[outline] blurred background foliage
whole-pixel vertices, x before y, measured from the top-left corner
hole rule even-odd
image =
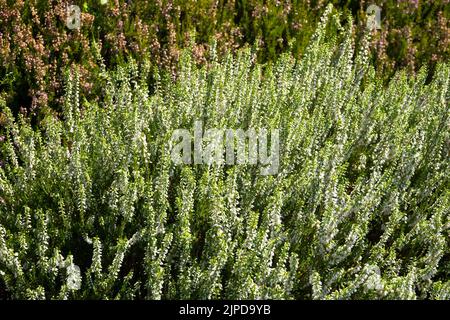
[[[327,4],[331,2],[344,20],[351,14],[356,25],[355,40],[360,39],[366,28],[367,19],[366,8],[373,3],[381,7],[381,30],[374,31],[371,45],[372,59],[377,71],[387,81],[397,69],[405,69],[414,74],[422,65],[428,65],[431,74],[437,61],[448,61],[450,51],[449,28],[450,0],[423,1],[417,0],[338,1],[306,0],[281,0],[277,1],[255,0],[168,0],[140,1],[110,0],[103,4],[99,1],[0,0],[0,93],[14,111],[39,117],[52,112],[59,113],[63,91],[63,70],[70,66],[79,69],[81,79],[82,92],[87,98],[95,100],[101,89],[101,81],[97,81],[100,69],[93,44],[97,43],[106,66],[113,67],[132,58],[139,62],[148,61],[153,65],[167,70],[175,77],[181,49],[191,45],[194,57],[199,64],[206,63],[211,43],[215,42],[219,53],[232,52],[243,46],[254,45],[258,48],[257,59],[262,63],[274,61],[283,51],[291,50],[294,56],[301,56]],[[68,4],[77,4],[81,9],[81,29],[72,31],[65,25]]]

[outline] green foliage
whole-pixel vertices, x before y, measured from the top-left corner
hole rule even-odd
[[[176,74],[176,68],[182,49],[193,43],[193,56],[198,63],[205,64],[209,58],[211,41],[216,41],[218,54],[222,54],[258,42],[257,60],[262,63],[275,61],[280,54],[290,50],[296,58],[302,55],[327,4],[332,3],[345,17],[350,13],[355,19],[355,40],[360,40],[367,23],[366,9],[372,2],[368,1],[322,1],[288,0],[272,1],[250,0],[212,0],[108,1],[104,6],[97,0],[82,1],[74,0],[69,2],[81,8],[81,30],[69,30],[65,24],[67,1],[32,0],[28,1],[0,0],[0,94],[5,94],[14,113],[29,111],[41,117],[50,112],[60,112],[61,98],[63,94],[63,78],[61,74],[66,67],[76,65],[80,74],[81,92],[92,100],[100,94],[102,88],[97,81],[99,69],[93,50],[93,43],[98,44],[107,66],[114,67],[132,58],[140,62],[149,58],[153,64],[167,69]],[[382,29],[374,34],[371,44],[371,57],[378,73],[388,80],[395,70],[406,68],[412,72],[418,71],[422,65],[430,64],[432,72],[437,61],[448,61],[450,52],[449,9],[448,0],[420,1],[406,1],[378,0],[374,2],[382,8]]]
[[[181,54],[178,80],[146,63],[141,68],[132,62],[113,71],[101,70],[102,97],[96,102],[80,98],[78,73],[67,73],[62,119],[48,114],[38,128],[33,128],[29,120],[20,115],[16,119],[2,101],[6,138],[0,145],[0,157],[5,160],[0,169],[0,293],[5,298],[48,299],[121,299],[214,298],[247,299],[271,298],[282,299],[384,299],[448,299],[450,294],[449,210],[450,206],[449,173],[450,132],[449,127],[450,65],[440,64],[432,81],[426,85],[426,70],[422,69],[415,78],[398,72],[386,88],[370,66],[367,43],[355,52],[352,22],[343,28],[328,8],[303,58],[298,60],[284,53],[276,63],[263,66],[255,62],[255,53],[247,49],[217,60],[214,51],[208,64],[198,68],[189,50]],[[250,165],[173,165],[170,156],[170,136],[176,128],[192,128],[194,121],[201,119],[206,127],[229,128],[279,128],[281,140],[280,169],[277,175],[261,176],[257,167]],[[336,29],[346,29],[341,41],[326,36],[326,28],[331,22]],[[155,78],[155,86],[148,90],[148,76]]]

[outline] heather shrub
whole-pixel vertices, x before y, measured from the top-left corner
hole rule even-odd
[[[415,78],[400,71],[385,88],[369,62],[368,39],[356,50],[352,39],[353,22],[342,28],[336,18],[330,19],[337,29],[344,29],[341,42],[325,36],[330,8],[319,25],[303,58],[299,61],[286,52],[274,64],[262,65],[255,61],[255,53],[247,48],[219,59],[213,50],[208,65],[198,66],[191,51],[182,52],[176,81],[169,74],[146,63],[139,66],[133,62],[109,71],[100,61],[101,100],[91,101],[80,96],[80,74],[67,72],[62,116],[47,115],[36,129],[21,114],[15,120],[5,101],[1,102],[6,134],[0,146],[0,295],[4,298],[51,299],[132,299],[136,298],[157,299],[179,298],[278,299],[450,299],[449,264],[449,97],[450,65],[440,63],[431,82],[425,83],[427,71],[423,68]],[[254,165],[175,165],[171,159],[172,133],[177,128],[191,129],[195,120],[202,120],[206,128],[278,128],[280,132],[280,168],[277,174],[262,176]],[[156,84],[148,89],[149,76]]]
[[[173,0],[149,1],[109,1],[103,5],[98,1],[51,1],[45,0],[25,1],[21,0],[15,1],[0,0],[0,91],[14,112],[32,113],[39,116],[38,121],[48,112],[61,112],[63,85],[62,71],[69,65],[77,67],[81,81],[80,92],[92,101],[100,94],[101,88],[97,81],[99,69],[92,47],[94,41],[100,47],[106,65],[112,68],[125,62],[131,57],[137,61],[150,60],[152,64],[169,70],[175,76],[181,50],[194,41],[193,56],[198,63],[203,64],[208,61],[211,41],[215,40],[217,53],[221,55],[253,43],[258,43],[257,60],[262,63],[276,60],[280,54],[290,50],[295,57],[301,57],[327,3],[333,3],[338,10],[355,17],[355,39],[359,41],[367,23],[366,8],[372,3],[367,1],[272,1],[246,0],[220,1]],[[428,1],[400,1],[380,0],[374,2],[382,8],[382,29],[375,32],[371,44],[371,57],[378,73],[388,80],[395,70],[406,68],[411,72],[418,71],[422,65],[430,64],[432,72],[437,61],[447,61],[449,57],[449,9],[448,0]],[[80,30],[69,30],[66,25],[66,8],[68,4],[78,5],[82,10]]]

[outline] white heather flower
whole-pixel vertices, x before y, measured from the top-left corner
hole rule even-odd
[[[81,280],[82,282],[80,268],[76,265],[72,263],[67,268],[67,277],[66,281],[68,289],[71,290],[79,290],[81,287]]]
[[[380,291],[383,290],[384,287],[382,283],[380,274],[375,272],[374,271],[367,279],[365,285],[367,289],[372,290]]]

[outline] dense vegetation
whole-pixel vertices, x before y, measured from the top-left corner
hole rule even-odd
[[[291,51],[296,59],[302,55],[326,5],[331,2],[346,16],[349,12],[355,19],[354,34],[356,41],[360,40],[367,23],[366,9],[372,2],[351,0],[342,1],[302,0],[263,1],[259,0],[176,0],[140,1],[110,0],[103,4],[98,0],[83,1],[17,0],[0,0],[0,91],[14,112],[31,113],[40,119],[50,112],[60,112],[64,92],[62,70],[69,66],[77,66],[80,74],[81,93],[94,100],[102,90],[97,81],[100,72],[92,46],[95,41],[100,47],[107,66],[114,67],[123,63],[132,57],[140,62],[146,60],[175,74],[181,50],[195,38],[193,56],[197,63],[205,63],[209,58],[211,41],[215,39],[218,54],[236,50],[241,47],[257,43],[260,49],[257,54],[258,61],[262,63],[275,60],[281,52]],[[448,0],[419,1],[415,0],[378,0],[373,3],[381,7],[382,29],[375,32],[370,45],[371,57],[379,75],[386,79],[390,78],[395,70],[407,68],[411,74],[419,70],[422,65],[429,64],[431,73],[437,61],[448,61],[450,54],[450,6]],[[67,4],[76,4],[82,9],[81,30],[69,30],[66,25]]]
[[[123,299],[132,298],[230,298],[379,299],[450,298],[449,210],[450,206],[449,174],[450,136],[449,124],[450,70],[448,63],[439,63],[429,84],[426,67],[413,76],[398,72],[386,86],[370,63],[370,38],[364,38],[355,46],[353,21],[342,27],[329,7],[302,58],[297,60],[290,52],[281,55],[273,64],[262,65],[257,61],[255,52],[249,48],[221,57],[213,45],[208,63],[197,65],[194,49],[182,51],[175,80],[169,72],[146,63],[130,62],[112,69],[106,67],[97,48],[99,76],[96,80],[100,91],[97,99],[86,99],[80,93],[80,72],[66,72],[64,103],[61,116],[47,114],[36,127],[23,114],[15,118],[3,99],[1,103],[5,136],[0,145],[0,253],[0,296],[4,298],[81,298]],[[170,158],[171,134],[177,128],[191,128],[195,120],[202,120],[206,127],[229,128],[280,128],[280,169],[277,175],[262,176],[254,165],[175,165]]]

